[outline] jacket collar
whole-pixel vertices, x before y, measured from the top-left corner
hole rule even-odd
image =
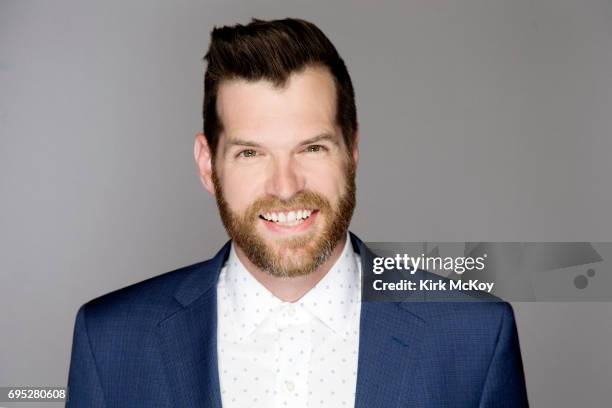
[[[190,274],[183,280],[174,294],[175,299],[182,305],[186,307],[211,289],[215,287],[221,270],[230,253],[231,245],[231,241],[228,241],[217,253],[214,257],[207,261],[200,264],[198,268]]]
[[[396,408],[411,395],[415,395],[423,391],[416,388],[418,383],[407,376],[417,377],[419,366],[424,359],[418,357],[422,352],[422,342],[427,326],[427,321],[417,302],[362,302],[360,322],[360,343],[358,357],[358,369],[355,407],[360,408]],[[376,255],[357,237],[351,234],[354,246],[359,249],[363,269],[373,264],[372,260]],[[362,270],[362,285],[365,284],[366,273]]]
[[[226,243],[220,251],[210,260],[197,265],[179,285],[173,296],[181,307],[169,311],[169,315],[157,324],[157,334],[160,340],[162,358],[164,362],[173,400],[173,405],[188,408],[204,407],[221,408],[221,399],[218,370],[217,345],[217,300],[215,286],[222,266],[228,255],[230,244]]]

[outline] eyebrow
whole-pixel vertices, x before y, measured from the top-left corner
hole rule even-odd
[[[234,146],[259,147],[261,147],[261,145],[257,143],[246,140],[233,138],[228,141],[227,146],[228,148]]]
[[[298,146],[302,146],[311,144],[323,141],[328,141],[336,145],[340,145],[339,144],[335,137],[328,133],[322,133],[322,134],[306,140],[302,142],[300,142]]]

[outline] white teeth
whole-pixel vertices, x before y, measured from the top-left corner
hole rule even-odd
[[[262,217],[267,220],[283,224],[289,226],[293,226],[298,224],[302,222],[306,219],[312,214],[312,210],[295,210],[293,211],[275,213],[277,212],[267,212],[262,214]]]

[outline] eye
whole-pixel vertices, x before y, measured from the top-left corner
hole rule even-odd
[[[326,151],[327,149],[325,146],[321,145],[310,145],[304,150],[307,152],[319,152]]]
[[[246,149],[239,152],[236,157],[240,157],[249,158],[254,157],[258,154],[257,153],[255,150],[251,149]]]

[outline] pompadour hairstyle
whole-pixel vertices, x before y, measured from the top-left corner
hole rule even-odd
[[[223,80],[242,79],[250,81],[267,80],[279,87],[284,86],[290,75],[311,66],[322,66],[328,68],[334,80],[336,91],[336,122],[342,130],[344,141],[350,153],[357,129],[357,120],[354,91],[350,77],[344,62],[331,42],[319,28],[312,23],[299,19],[287,18],[287,19],[267,21],[255,19],[246,25],[225,26],[212,29],[210,47],[204,58],[207,63],[204,81],[203,125],[205,135],[214,159],[216,153],[219,137],[223,127],[217,113],[216,102],[219,85]]]

